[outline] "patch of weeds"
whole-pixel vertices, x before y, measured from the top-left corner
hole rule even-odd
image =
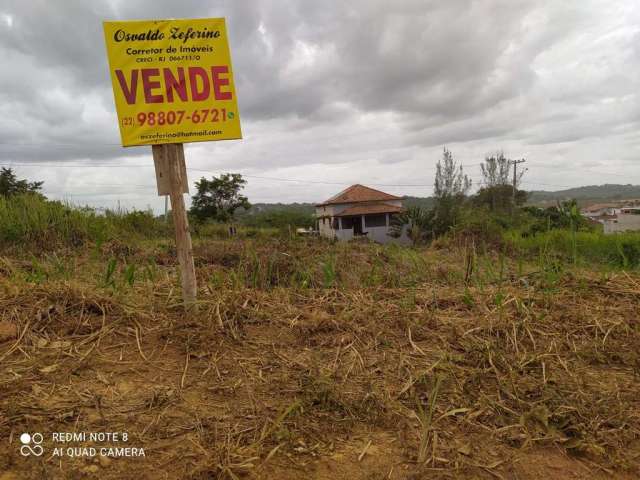
[[[154,283],[156,280],[158,275],[157,265],[154,260],[149,260],[147,264],[144,266],[143,275],[144,280]]]
[[[418,452],[417,459],[418,463],[426,463],[427,457],[433,438],[432,423],[436,404],[442,379],[440,376],[437,376],[427,400],[426,408],[425,410],[424,399],[419,396],[417,392],[415,394],[416,415],[420,422],[420,428]]]
[[[505,296],[501,291],[497,291],[493,298],[493,302],[500,310],[502,307],[504,302]]]
[[[48,274],[43,265],[34,257],[32,256],[31,265],[25,276],[26,281],[32,283],[40,284],[44,282],[48,279]]]
[[[131,287],[134,285],[136,276],[136,268],[135,264],[128,264],[122,273],[123,280],[125,284]]]
[[[383,272],[384,264],[377,256],[373,259],[370,270],[364,275],[363,284],[369,287],[372,287],[384,284],[384,276]]]
[[[330,288],[336,286],[336,260],[335,256],[329,256],[325,261],[321,262],[321,266],[323,277],[323,288]]]
[[[103,287],[109,287],[115,289],[116,287],[115,278],[115,274],[117,267],[117,261],[115,258],[111,258],[107,264],[107,265],[103,279]]]
[[[401,297],[399,301],[399,305],[405,314],[414,311],[417,303],[416,292],[415,288],[408,288],[405,294]]]
[[[298,264],[295,269],[291,276],[290,283],[294,286],[304,289],[309,288],[313,286],[313,276],[311,272],[304,265]]]
[[[225,278],[227,278],[228,274],[224,272],[216,270],[212,272],[209,278],[209,285],[212,289],[217,290],[223,288],[225,284]]]
[[[60,258],[56,252],[52,254],[47,256],[47,262],[52,266],[54,275],[69,280],[71,277],[72,270],[68,266],[67,262]]]
[[[617,258],[617,263],[624,268],[633,268],[637,267],[640,263],[640,247],[635,243],[620,241],[622,242],[616,242]]]
[[[475,306],[475,301],[468,287],[465,287],[464,294],[463,292],[462,300],[465,305],[470,308],[474,308]]]

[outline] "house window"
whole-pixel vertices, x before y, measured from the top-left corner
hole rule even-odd
[[[386,227],[386,214],[377,214],[373,215],[365,215],[365,228]]]
[[[356,221],[361,221],[360,217],[343,217],[342,220],[342,229],[345,230],[353,229],[354,223]]]
[[[322,224],[324,227],[325,224],[325,220],[327,219],[323,218],[322,219]]]
[[[332,229],[334,230],[338,230],[339,228],[339,221],[337,217],[334,217],[332,221]]]

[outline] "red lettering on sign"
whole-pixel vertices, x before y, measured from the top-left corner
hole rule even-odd
[[[145,103],[163,103],[164,99],[162,95],[154,95],[152,90],[160,87],[161,85],[159,81],[152,81],[151,78],[159,76],[159,69],[153,68],[149,69],[141,69],[142,74],[143,92],[144,90]]]
[[[128,86],[122,70],[115,70],[115,73],[126,100],[128,104],[134,104],[136,100],[137,92],[138,74],[138,70],[132,70],[131,75],[131,87]]]
[[[213,88],[214,96],[216,100],[232,100],[232,93],[228,91],[221,91],[220,87],[223,86],[229,85],[229,79],[219,77],[223,73],[228,74],[229,71],[227,66],[211,66]]]
[[[145,104],[172,103],[177,100],[185,102],[192,101],[208,101],[212,95],[215,100],[231,100],[233,96],[228,88],[230,84],[229,71],[228,66],[211,66],[209,71],[201,67],[188,67],[186,74],[184,67],[177,67],[174,73],[171,68],[165,68],[161,70],[156,68],[131,69],[130,78],[126,78],[122,70],[115,70],[115,74],[126,102],[130,105],[135,104],[137,99],[138,79],[141,75],[144,100]]]
[[[183,67],[178,67],[177,71],[178,77],[178,81],[173,75],[170,69],[167,68],[163,69],[165,84],[167,102],[172,103],[174,100],[174,90],[182,101],[188,101],[187,88]]]
[[[208,75],[205,69],[201,67],[189,67],[189,77],[191,89],[191,96],[193,101],[203,101],[208,99],[210,94],[210,83]],[[198,90],[198,83],[197,77],[200,77],[202,81],[202,90]]]

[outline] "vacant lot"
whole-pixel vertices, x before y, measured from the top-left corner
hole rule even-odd
[[[6,249],[0,264],[0,478],[203,479],[216,478],[351,479],[486,478],[522,479],[635,478],[640,474],[640,274],[570,268],[558,262],[530,264],[471,249],[402,249],[363,244],[335,245],[312,239],[198,240],[195,249],[200,301],[198,313],[182,313],[174,254],[169,243],[154,241],[132,245],[117,242],[35,255]],[[89,441],[54,442],[53,432],[126,432],[127,442]],[[22,432],[43,433],[43,456],[23,456],[20,452]],[[144,457],[101,457],[100,447],[144,448]],[[69,448],[83,455],[82,447],[98,449],[95,456],[68,457]]]

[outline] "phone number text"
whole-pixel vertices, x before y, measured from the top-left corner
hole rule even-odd
[[[225,122],[235,117],[234,113],[223,109],[202,109],[189,112],[184,110],[152,112],[140,112],[135,117],[129,116],[121,118],[122,125],[126,127],[138,125],[142,126],[146,125],[151,126],[160,125],[178,125],[186,121],[198,124],[208,122]]]

